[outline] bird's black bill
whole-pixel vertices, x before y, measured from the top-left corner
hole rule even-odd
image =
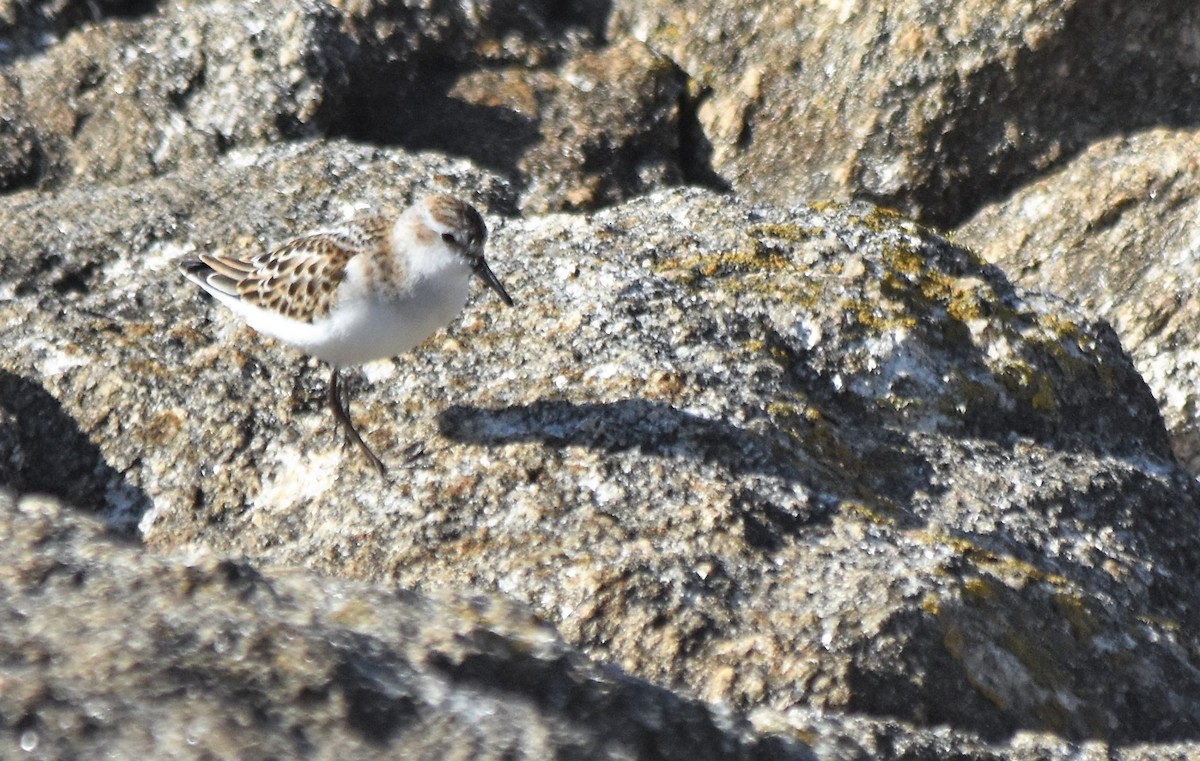
[[[513,306],[514,302],[507,292],[504,287],[483,258],[479,258],[472,271],[489,287],[496,292],[506,305]]]

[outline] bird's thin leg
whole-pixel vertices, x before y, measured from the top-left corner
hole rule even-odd
[[[329,403],[337,421],[377,469],[381,477],[386,477],[386,467],[363,440],[354,427],[347,409],[343,405],[339,385],[339,370],[333,366],[329,382]]]

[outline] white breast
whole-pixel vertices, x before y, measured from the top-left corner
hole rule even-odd
[[[357,278],[349,277],[341,286],[336,308],[325,317],[312,323],[305,323],[254,307],[240,309],[248,324],[257,330],[338,367],[349,366],[404,353],[447,324],[462,310],[468,294],[470,273],[466,267],[446,267],[423,276],[401,295],[388,298],[365,292]]]

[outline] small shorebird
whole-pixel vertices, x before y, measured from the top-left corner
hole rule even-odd
[[[407,352],[452,319],[465,305],[471,275],[477,276],[510,307],[513,301],[484,258],[487,230],[481,215],[470,205],[452,196],[441,194],[425,197],[399,215],[375,215],[297,237],[262,255],[200,254],[198,259],[182,261],[179,269],[190,279],[242,317],[253,328],[330,364],[329,403],[336,420],[384,477],[387,469],[354,428],[339,383],[341,368]]]

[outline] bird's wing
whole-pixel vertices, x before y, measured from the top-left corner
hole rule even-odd
[[[203,276],[207,287],[244,303],[308,323],[327,315],[334,305],[336,291],[346,276],[348,263],[357,255],[374,251],[383,244],[382,225],[377,219],[371,218],[347,227],[314,233],[288,241],[270,252],[252,257],[218,253],[203,253],[199,255],[200,262],[210,270]]]

